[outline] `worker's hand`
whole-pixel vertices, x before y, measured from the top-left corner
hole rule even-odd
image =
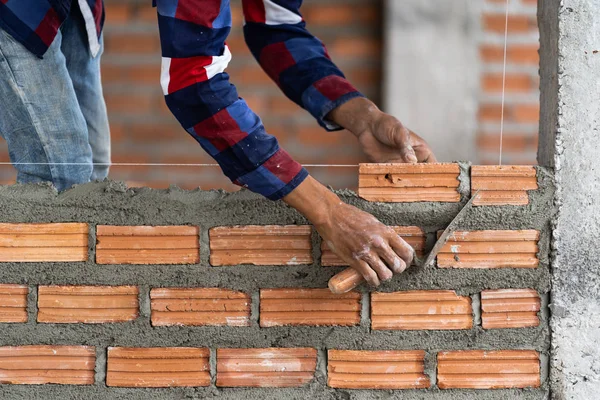
[[[374,103],[365,98],[355,98],[332,110],[328,115],[328,119],[347,129],[357,137],[370,162],[379,162],[412,163],[421,162],[432,163],[437,161],[431,149],[424,139],[408,129],[396,118],[379,110]]]
[[[378,286],[383,281],[391,279],[394,273],[401,273],[411,264],[414,252],[412,248],[391,229],[380,222],[373,216],[341,201],[339,197],[309,176],[305,181],[287,196],[283,200],[305,215],[313,224],[323,239],[335,254],[359,272],[371,286]]]

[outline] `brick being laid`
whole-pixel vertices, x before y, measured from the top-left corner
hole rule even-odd
[[[512,165],[502,166],[484,166],[471,166],[471,194],[474,195],[479,189],[479,192],[473,202],[474,205],[525,205],[529,204],[529,198],[528,191],[538,189],[536,170],[534,166],[516,166]]]
[[[40,286],[38,290],[38,313],[37,322],[42,323],[112,323],[132,321],[138,317],[139,313],[138,299],[139,289],[135,286]]]
[[[95,348],[87,346],[34,345],[26,346],[10,346],[0,347],[0,384],[54,384],[77,385],[90,385],[94,383],[95,369]]]
[[[153,326],[172,326],[176,325],[199,326],[211,325],[216,326],[250,326],[250,308],[251,300],[250,295],[243,292],[219,288],[155,288],[150,291],[151,305],[151,322]]]
[[[483,329],[515,328],[534,327],[539,326],[540,322],[538,315],[541,307],[541,300],[538,292],[532,289],[504,289],[500,290],[486,290],[481,292],[481,302],[482,312],[481,316]]]
[[[371,294],[371,326],[373,330],[446,330],[471,329],[473,324],[471,301],[469,296],[458,296],[454,290],[419,290],[417,291],[393,292],[389,293],[375,292]]]
[[[437,384],[440,389],[493,389],[539,387],[541,383],[539,353],[531,350],[496,350],[492,351],[476,350],[465,350],[463,351],[446,351],[438,353]]]
[[[220,266],[246,264],[257,265],[298,265],[309,264],[313,263],[311,236],[312,230],[310,226],[292,225],[283,226],[271,225],[261,226],[251,225],[249,226],[216,227],[209,230],[210,248],[210,264],[214,266]]]
[[[302,386],[313,380],[316,368],[317,350],[312,348],[266,348],[244,349],[217,349],[217,373],[216,386],[221,387],[297,387]]]
[[[210,385],[211,379],[209,368],[209,348],[173,347],[136,348],[124,347],[108,347],[108,354],[106,384],[111,387],[146,387],[150,388],[169,387],[193,387]]]
[[[17,223],[0,223],[0,262],[67,262],[88,261],[88,225],[84,223],[49,223],[39,224]]]
[[[422,389],[430,387],[430,379],[424,372],[424,362],[425,352],[421,350],[410,351],[400,350],[381,351],[345,350],[328,350],[328,386],[341,389]]]
[[[457,231],[452,233],[438,255],[436,261],[439,268],[538,268],[539,262],[537,255],[538,249],[539,232],[535,230],[483,230],[481,231]]]
[[[260,327],[267,327],[293,325],[298,326],[302,325],[311,326],[351,326],[360,324],[361,308],[361,295],[357,292],[351,292],[337,295],[326,289],[284,288],[286,289],[260,289]]]
[[[0,323],[22,323],[27,322],[28,318],[27,311],[27,298],[29,291],[28,286],[15,284],[0,284]]]
[[[459,164],[394,164],[385,163],[381,164],[359,164],[359,176],[358,195],[365,200],[377,202],[460,202],[460,196],[458,189],[460,183],[458,179],[460,172]]]
[[[426,236],[421,228],[414,226],[392,226],[391,228],[404,240],[415,249],[416,254],[419,256],[423,256],[426,240]],[[325,241],[322,241],[321,246],[321,266],[347,266],[348,264],[342,261],[329,247]]]
[[[97,226],[96,263],[101,264],[193,264],[199,262],[199,228],[195,226]]]

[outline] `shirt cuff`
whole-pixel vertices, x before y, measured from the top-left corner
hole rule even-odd
[[[317,119],[318,123],[328,131],[333,131],[342,129],[342,127],[331,121],[325,119],[328,113],[351,99],[365,96],[361,93],[342,76],[334,75],[330,75],[322,78],[311,85],[302,95],[302,100],[304,107]]]

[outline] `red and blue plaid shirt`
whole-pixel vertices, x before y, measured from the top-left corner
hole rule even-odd
[[[229,0],[153,0],[158,10],[158,21],[162,51],[161,83],[167,104],[180,123],[220,165],[224,173],[235,183],[274,200],[284,197],[300,184],[308,175],[307,171],[279,146],[277,140],[266,132],[261,120],[238,95],[225,70],[232,56],[225,42],[231,28],[231,16]],[[300,12],[301,0],[242,0],[245,20],[244,32],[247,45],[264,70],[290,99],[311,113],[326,130],[335,130],[341,128],[325,118],[329,112],[350,99],[362,96],[347,80],[331,60],[323,43],[308,32]],[[43,18],[20,23],[30,27],[29,36],[39,31],[56,31],[66,15],[70,1],[55,0],[62,8],[56,12],[56,22],[40,30],[39,25]],[[6,9],[15,8],[14,3],[29,3],[28,8],[44,8],[33,3],[47,3],[42,0],[0,0],[0,23],[5,27]],[[92,0],[87,0],[100,30],[103,18],[102,6]],[[39,37],[38,41],[47,45],[48,36]],[[28,36],[21,34],[20,38],[25,44]],[[46,8],[38,14],[50,13]],[[18,21],[20,14],[13,12]],[[28,48],[41,48],[30,44]]]

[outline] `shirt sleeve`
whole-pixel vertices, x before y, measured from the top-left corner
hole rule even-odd
[[[335,130],[342,129],[339,125],[325,119],[326,115],[335,108],[353,98],[364,96],[346,80],[343,74],[332,61],[323,43],[309,32],[299,10],[303,0],[242,0],[245,21],[244,32],[246,42],[252,53],[266,72],[290,99],[311,113],[326,130]]]
[[[277,200],[288,194],[308,176],[307,171],[279,146],[275,137],[267,134],[261,120],[238,95],[235,87],[230,83],[228,74],[224,72],[231,58],[231,53],[225,42],[231,28],[231,16],[229,0],[156,0],[162,55],[161,84],[168,107],[184,128],[218,163],[227,177],[234,183],[247,188],[272,200]]]

